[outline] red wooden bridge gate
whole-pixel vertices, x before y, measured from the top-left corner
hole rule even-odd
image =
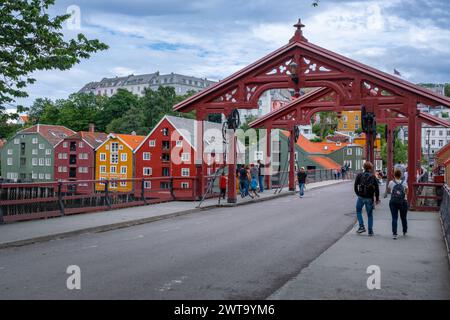
[[[270,137],[270,129],[281,128],[294,132],[296,125],[309,124],[311,116],[315,113],[323,111],[333,111],[339,114],[345,110],[361,110],[363,105],[367,113],[373,115],[378,123],[386,123],[389,128],[389,142],[388,173],[392,175],[392,134],[394,127],[405,123],[408,127],[408,150],[409,200],[415,197],[414,187],[416,172],[420,166],[421,148],[421,124],[424,122],[449,126],[438,119],[420,112],[417,104],[423,104],[431,107],[442,106],[450,107],[450,99],[411,83],[310,43],[304,36],[302,29],[304,25],[300,21],[293,26],[297,29],[289,43],[207,89],[174,106],[174,111],[183,112],[196,111],[197,120],[205,120],[209,114],[223,114],[228,117],[236,109],[257,109],[259,97],[268,89],[294,89],[296,99],[291,103],[253,122],[251,126],[255,128],[265,127]],[[228,202],[236,202],[235,173],[236,165],[235,161],[236,147],[232,142],[229,157]],[[290,188],[294,189],[294,134],[290,134]],[[373,136],[367,136],[366,160],[374,160]],[[270,163],[271,146],[269,138],[267,142],[265,162]],[[300,88],[316,88],[308,94],[300,96]],[[203,130],[203,122],[199,121],[198,130]],[[203,148],[199,147],[198,151],[200,159]],[[202,141],[197,145],[202,146]]]

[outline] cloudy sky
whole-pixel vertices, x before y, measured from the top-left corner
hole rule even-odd
[[[30,97],[16,102],[27,106],[37,97],[64,98],[80,89],[85,83],[112,76],[155,72],[168,73],[173,72],[218,80],[225,77],[287,43],[294,31],[293,25],[300,16],[306,27],[303,33],[311,42],[390,73],[395,68],[401,72],[403,77],[412,82],[450,82],[450,0],[390,0],[356,1],[320,0],[318,7],[312,7],[311,0],[106,0],[57,0],[50,14],[64,14],[71,5],[79,6],[81,16],[80,31],[66,26],[64,32],[67,37],[72,37],[81,32],[92,38],[98,38],[110,46],[109,50],[96,54],[67,71],[48,71],[35,73],[37,83],[29,88]]]

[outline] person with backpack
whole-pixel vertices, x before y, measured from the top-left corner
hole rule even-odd
[[[398,238],[397,231],[397,226],[399,211],[402,224],[403,231],[403,235],[406,236],[408,227],[407,224],[407,218],[408,204],[406,199],[407,191],[407,182],[402,180],[402,172],[400,169],[396,169],[394,173],[394,180],[390,181],[387,188],[387,192],[391,194],[389,205],[391,213],[392,219],[392,231],[394,240]]]
[[[368,161],[364,163],[364,172],[359,174],[356,178],[354,186],[354,190],[358,198],[356,203],[356,207],[357,217],[359,224],[359,228],[356,233],[360,234],[366,232],[362,215],[362,210],[365,205],[368,218],[368,236],[374,236],[373,227],[373,220],[374,198],[375,196],[375,204],[380,204],[379,195],[379,187],[375,177],[372,172],[373,171],[373,167],[372,163]]]

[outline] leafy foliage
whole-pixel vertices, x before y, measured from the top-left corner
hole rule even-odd
[[[15,98],[28,96],[24,88],[29,84],[35,83],[35,79],[29,76],[33,71],[54,69],[68,70],[82,59],[89,58],[91,53],[109,48],[108,46],[98,40],[89,40],[81,33],[75,38],[65,42],[63,35],[60,31],[63,27],[63,23],[70,18],[69,14],[52,17],[46,12],[55,0],[1,0],[0,5],[0,77],[0,106],[4,109],[4,104],[13,102]]]
[[[66,99],[61,99],[54,102],[45,98],[37,98],[29,109],[30,125],[39,123],[44,124],[52,124],[63,125],[75,131],[87,131],[90,123],[95,124],[97,131],[121,133],[130,133],[134,131],[138,134],[145,135],[157,124],[164,115],[175,115],[190,118],[194,118],[196,114],[190,113],[177,113],[172,111],[172,106],[190,96],[192,92],[184,96],[177,96],[173,87],[160,87],[157,91],[147,90],[144,96],[140,97],[124,89],[119,89],[116,94],[111,97],[99,96],[93,94],[77,93],[71,95]]]
[[[338,121],[337,114],[334,112],[318,112],[319,118],[313,125],[312,129],[314,134],[316,135],[323,140],[329,135],[334,133],[336,130],[338,125]]]

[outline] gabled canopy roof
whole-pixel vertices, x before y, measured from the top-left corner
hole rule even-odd
[[[291,40],[290,43],[271,53],[221,81],[209,88],[181,102],[173,107],[174,111],[184,112],[195,108],[196,104],[202,103],[214,98],[219,93],[235,85],[239,85],[239,82],[255,75],[258,70],[261,71],[294,51],[296,51],[303,55],[326,61],[350,70],[362,77],[366,77],[374,79],[383,84],[392,86],[417,98],[432,105],[441,105],[450,107],[450,99],[432,91],[371,67],[358,62],[308,42],[303,36],[301,28],[303,24],[296,24],[297,29],[296,34]],[[240,93],[242,97],[245,94]]]
[[[280,118],[284,116],[291,111],[293,111],[301,104],[311,98],[315,96],[319,96],[331,90],[328,88],[318,88],[306,94],[284,106],[274,111],[270,112],[263,116],[255,120],[248,125],[253,128],[259,128],[270,124]],[[440,118],[424,112],[419,112],[418,118],[429,125],[436,126],[450,127],[450,122]],[[400,125],[403,119],[405,125],[408,123],[408,118],[404,117],[398,117],[398,122]]]
[[[63,126],[55,125],[37,124],[25,129],[18,132],[18,134],[29,133],[38,133],[50,143],[54,146],[58,144],[62,140],[69,136],[74,134],[74,131]]]

